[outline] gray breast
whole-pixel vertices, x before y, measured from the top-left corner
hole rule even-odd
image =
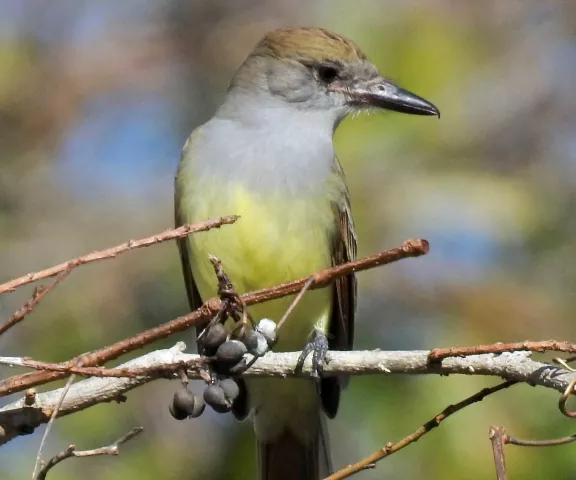
[[[280,119],[269,118],[267,122],[244,122],[233,119],[220,119],[216,117],[203,126],[194,149],[195,174],[206,182],[214,178],[226,182],[241,182],[248,188],[258,191],[272,190],[278,193],[295,194],[312,193],[322,186],[333,170],[333,166],[335,155],[332,140],[332,133],[314,122],[314,118],[302,118],[302,114],[293,119],[284,113]]]

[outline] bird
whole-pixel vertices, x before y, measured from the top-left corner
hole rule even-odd
[[[208,255],[217,255],[239,294],[310,276],[319,270],[348,262],[356,257],[357,241],[350,206],[350,196],[333,143],[334,132],[346,115],[373,110],[389,110],[408,114],[440,116],[437,106],[385,79],[356,43],[341,35],[320,27],[290,27],[270,31],[260,40],[233,77],[224,100],[211,119],[194,130],[183,147],[175,181],[175,214],[177,227],[228,214],[240,215],[238,221],[229,227],[196,234],[178,241],[188,301],[193,310],[217,293],[217,282]],[[331,286],[306,292],[280,331],[273,351],[301,351],[313,354],[313,378],[247,378],[243,384],[244,394],[231,409],[239,420],[251,416],[257,443],[259,476],[260,480],[315,480],[331,472],[332,468],[324,420],[337,414],[343,380],[319,375],[328,350],[352,350],[357,291],[355,275],[351,273],[336,280]],[[278,322],[294,298],[287,297],[247,307],[252,319],[268,318]]]

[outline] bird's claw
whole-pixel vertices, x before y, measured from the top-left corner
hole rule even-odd
[[[304,347],[302,352],[299,357],[296,367],[297,372],[302,370],[306,358],[312,353],[312,368],[310,376],[317,382],[319,382],[323,369],[325,363],[329,345],[328,344],[328,340],[325,334],[315,329],[310,339]]]

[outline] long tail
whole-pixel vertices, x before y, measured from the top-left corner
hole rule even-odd
[[[327,433],[324,418],[322,418],[319,433],[314,440],[306,444],[287,431],[270,442],[258,442],[259,480],[318,480],[329,475],[332,471]]]

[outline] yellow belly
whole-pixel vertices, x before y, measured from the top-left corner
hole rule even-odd
[[[334,226],[334,217],[329,201],[323,196],[295,200],[283,198],[278,194],[264,197],[252,193],[243,188],[218,187],[213,184],[209,187],[201,186],[183,199],[184,211],[192,212],[185,220],[191,223],[227,214],[237,214],[241,217],[234,225],[221,229],[195,234],[189,237],[192,255],[192,271],[201,296],[205,299],[216,295],[217,284],[211,264],[207,259],[209,254],[215,255],[222,260],[224,268],[239,293],[272,286],[307,276],[331,265],[329,240]],[[300,350],[314,328],[326,331],[331,311],[331,293],[328,288],[307,293],[280,333],[276,351]],[[281,299],[250,307],[249,312],[255,320],[265,317],[278,322],[294,298],[286,297]]]

